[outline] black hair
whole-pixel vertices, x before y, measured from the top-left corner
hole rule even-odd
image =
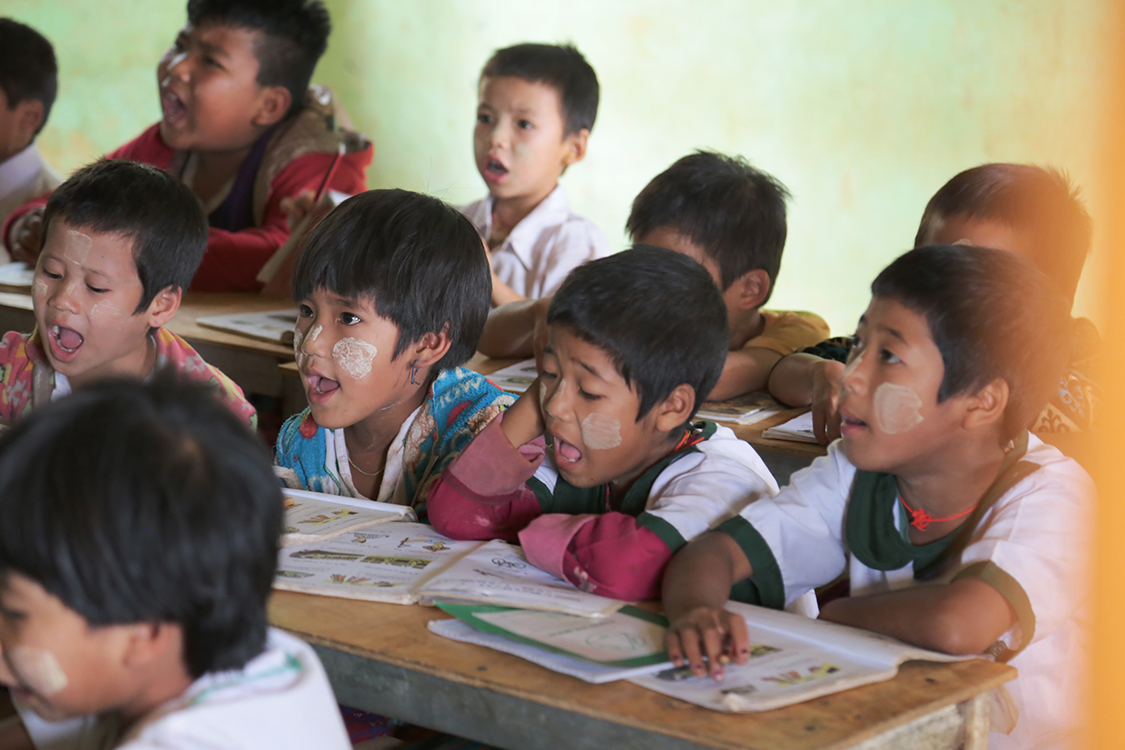
[[[299,302],[321,288],[349,300],[373,299],[376,312],[396,325],[400,331],[393,356],[397,357],[426,334],[447,329],[452,345],[432,371],[461,365],[474,354],[490,308],[491,276],[482,240],[469,220],[456,209],[436,198],[396,188],[363,192],[339,204],[309,235],[295,268],[293,296]]]
[[[40,100],[43,105],[43,118],[35,134],[39,133],[47,121],[57,93],[57,63],[53,48],[49,41],[33,28],[9,18],[0,18],[0,85],[7,100],[8,109],[13,109],[24,100]]]
[[[226,25],[261,32],[263,37],[254,50],[260,68],[256,80],[260,86],[284,86],[291,94],[290,114],[301,107],[317,63],[326,50],[331,28],[329,14],[322,0],[189,0],[187,6],[188,22],[197,27],[208,24]]]
[[[1003,163],[990,163],[962,171],[940,188],[927,204],[915,240],[916,247],[933,243],[945,220],[955,217],[999,222],[1019,233],[1033,244],[1031,260],[1056,283],[1061,291],[1072,301],[1092,240],[1092,222],[1079,196],[1079,192],[1064,171],[1030,165]]]
[[[179,381],[174,372],[164,370],[147,382],[125,379],[102,380],[38,410],[0,437],[0,572],[18,572],[42,586],[94,626],[138,623],[175,624],[183,629],[184,665],[194,679],[208,672],[238,669],[264,649],[267,630],[266,604],[275,570],[284,505],[267,450],[208,386]]]
[[[1068,357],[1069,307],[1047,277],[1027,259],[1006,251],[968,246],[928,245],[906,252],[882,271],[871,286],[872,295],[893,299],[925,318],[945,366],[937,402],[956,395],[973,393],[999,377],[1008,383],[1009,397],[1004,419],[1004,440],[1011,439],[1031,424],[1057,385]]]
[[[209,228],[206,217],[198,200],[184,183],[156,167],[126,160],[102,159],[77,171],[51,194],[45,209],[40,242],[41,250],[46,240],[50,223],[58,218],[77,228],[84,228],[100,233],[118,233],[133,241],[133,256],[144,292],[134,314],[145,311],[158,293],[170,286],[173,290],[187,289],[206,251]]]
[[[592,130],[596,117],[599,99],[599,83],[594,70],[574,45],[568,44],[559,45],[524,43],[497,50],[486,63],[481,73],[481,79],[509,76],[550,86],[559,93],[565,127],[564,136],[584,130]]]
[[[639,420],[681,384],[691,385],[695,394],[694,414],[721,376],[729,344],[727,312],[723,299],[706,268],[691,258],[663,248],[639,245],[628,250],[583,264],[570,273],[552,299],[547,316],[547,324],[563,326],[579,338],[607,352],[626,383],[635,389],[640,397]]]
[[[680,159],[650,181],[634,200],[626,227],[635,242],[656,229],[669,228],[687,238],[718,265],[723,292],[748,271],[762,269],[769,275],[771,295],[779,271],[787,233],[786,202],[790,196],[785,186],[774,177],[753,167],[742,157],[701,150]]]

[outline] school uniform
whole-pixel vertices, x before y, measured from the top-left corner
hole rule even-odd
[[[430,519],[438,531],[454,538],[518,540],[531,563],[588,591],[609,597],[634,600],[658,597],[663,569],[674,552],[694,538],[737,513],[745,503],[777,494],[777,483],[753,448],[736,438],[730,429],[710,422],[698,422],[679,447],[636,478],[616,510],[609,507],[609,485],[575,488],[560,476],[541,437],[517,449],[506,439],[499,419],[482,431],[432,486],[428,503]]]
[[[0,226],[6,222],[9,215],[27,201],[54,190],[62,182],[61,178],[43,159],[36,144],[33,142],[22,151],[0,164]],[[0,240],[0,263],[7,263],[12,259],[4,241]]]
[[[758,348],[768,349],[784,356],[817,343],[828,337],[830,331],[827,323],[819,316],[814,313],[802,311],[784,311],[760,310],[764,323],[762,332],[757,336],[750,338],[741,349]]]
[[[1019,620],[987,653],[1018,668],[1019,676],[1007,688],[1021,716],[1010,736],[993,731],[989,743],[992,750],[1065,747],[1081,711],[1083,677],[1082,662],[1090,531],[1096,489],[1084,469],[1056,449],[1027,434],[1009,455],[1001,477],[959,530],[931,544],[914,546],[907,537],[908,512],[902,507],[893,475],[859,471],[847,460],[839,440],[830,446],[828,454],[792,476],[791,484],[777,496],[745,506],[738,517],[719,526],[739,544],[754,569],[753,580],[739,583],[731,597],[778,608],[847,571],[853,595],[864,595],[976,576],[998,589],[1015,611]]]
[[[571,270],[585,262],[610,255],[610,246],[603,233],[594,223],[571,210],[564,190],[560,184],[513,228],[503,244],[492,252],[492,264],[497,277],[516,292],[527,298],[536,299],[554,294]],[[461,209],[487,243],[491,235],[493,210],[495,198],[488,196]]]

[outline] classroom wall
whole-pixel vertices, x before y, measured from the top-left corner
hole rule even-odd
[[[781,3],[763,1],[603,0],[328,0],[337,29],[315,79],[336,88],[356,125],[374,139],[378,149],[369,184],[427,191],[459,204],[484,194],[471,155],[477,73],[492,49],[520,41],[574,41],[595,66],[602,84],[602,102],[587,158],[563,178],[574,207],[597,221],[615,245],[624,246],[623,226],[631,199],[652,176],[689,150],[704,147],[739,153],[783,180],[793,193],[786,256],[772,306],[818,310],[838,333],[849,331],[867,303],[867,286],[879,269],[911,244],[925,200],[960,169],[987,161],[1026,161],[1063,167],[1081,184],[1097,225],[1107,216],[1108,201],[1095,190],[1096,125],[1103,109],[1114,5],[1110,0],[997,0],[993,2],[864,0]],[[57,46],[62,74],[60,98],[40,142],[45,153],[66,172],[131,138],[159,116],[154,73],[156,60],[184,20],[183,3],[160,0],[0,0],[0,12],[38,26]],[[1095,280],[1109,250],[1100,231],[1075,310],[1097,318]]]

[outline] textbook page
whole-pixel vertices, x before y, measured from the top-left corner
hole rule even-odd
[[[491,381],[503,390],[513,393],[521,394],[527,390],[538,375],[534,359],[528,359],[498,370],[486,376]]]
[[[766,392],[752,392],[724,401],[705,401],[697,412],[697,418],[718,421],[733,422],[739,424],[748,424],[759,421],[770,415],[787,408],[778,402]]]
[[[284,527],[280,545],[287,546],[327,540],[348,531],[367,526],[401,520],[417,521],[416,516],[410,507],[359,499],[355,499],[308,491],[284,489],[283,493],[285,505]]]
[[[199,325],[218,330],[228,331],[259,340],[285,345],[292,345],[294,340],[294,332],[299,310],[293,308],[273,311],[237,313],[202,317],[196,321]]]
[[[814,433],[812,412],[808,411],[782,424],[763,431],[762,437],[783,440],[816,444],[818,442]]]
[[[439,534],[426,524],[399,522],[381,524],[350,532],[326,541],[283,548],[279,553],[279,566],[274,586],[279,589],[365,600],[407,604],[417,602],[415,586],[438,573],[466,552],[481,545],[480,541],[454,541]]]
[[[893,678],[902,662],[912,659],[949,662],[973,657],[957,657],[916,648],[870,632],[791,614],[729,601],[727,608],[744,616],[750,633],[751,657],[746,665],[728,664],[723,682],[718,683],[708,677],[695,678],[687,667],[669,669],[630,680],[637,685],[714,710],[732,712],[769,710],[867,684]]]
[[[589,617],[605,617],[623,606],[624,602],[581,591],[569,582],[560,579],[528,563],[521,548],[499,540],[492,540],[469,552],[418,589],[418,593],[425,598],[444,601],[473,602],[567,613]]]
[[[0,287],[22,290],[27,290],[32,287],[35,268],[23,262],[16,261],[0,265]]]

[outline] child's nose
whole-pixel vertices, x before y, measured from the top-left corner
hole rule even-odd
[[[545,415],[557,420],[562,420],[569,411],[569,400],[570,402],[569,388],[565,378],[561,378],[557,383],[554,389],[548,392],[544,400],[543,407]]]
[[[189,73],[190,66],[186,64],[189,56],[187,50],[170,53],[167,60],[166,67],[166,74],[181,79],[186,80]]]
[[[312,324],[306,331],[303,337],[301,347],[298,348],[306,354],[321,357],[326,357],[329,350],[328,345],[328,338],[324,333],[323,326],[314,319]]]
[[[67,281],[56,287],[55,292],[49,298],[49,304],[56,309],[74,313],[78,312],[79,308],[77,290],[78,281]]]

